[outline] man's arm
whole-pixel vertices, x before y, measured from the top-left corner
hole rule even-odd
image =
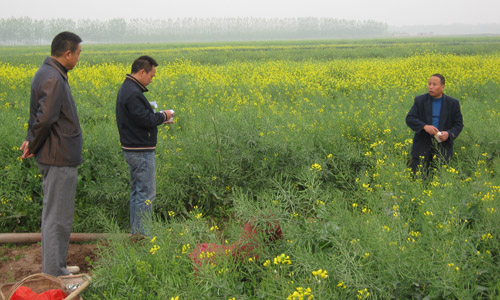
[[[415,132],[418,133],[422,130],[424,130],[424,128],[427,124],[420,119],[419,116],[422,112],[419,111],[424,108],[419,107],[424,105],[418,105],[420,104],[417,98],[414,98],[414,103],[407,115],[406,118],[406,122],[407,126]]]
[[[409,127],[418,134],[423,130],[432,136],[436,135],[439,131],[436,127],[431,124],[426,124],[422,119],[422,115],[425,116],[424,105],[422,98],[416,97],[414,103],[412,107],[408,113],[406,118],[406,122]]]
[[[29,136],[33,137],[31,141],[27,144],[29,152],[33,154],[37,152],[50,134],[53,125],[59,118],[61,107],[61,96],[64,91],[63,84],[55,78],[49,78],[43,82],[40,90],[40,94],[38,98],[37,109],[32,116],[33,118],[33,122],[29,129],[28,137]]]
[[[457,102],[453,106],[453,110],[450,115],[451,121],[452,119],[451,128],[447,129],[447,131],[449,134],[450,138],[455,139],[459,135],[463,128],[463,117],[461,113],[460,104],[457,99]]]
[[[134,122],[137,126],[145,128],[149,128],[157,126],[167,121],[168,119],[168,112],[159,112],[155,113],[151,111],[144,106],[143,101],[144,99],[137,95],[131,95],[127,100],[125,105],[132,118],[132,122]]]

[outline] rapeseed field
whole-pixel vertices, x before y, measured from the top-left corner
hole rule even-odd
[[[154,202],[155,219],[150,225],[151,237],[132,245],[127,238],[114,238],[104,245],[101,256],[94,264],[94,282],[82,296],[87,299],[498,299],[500,291],[498,259],[500,251],[500,178],[500,53],[473,48],[474,39],[451,52],[441,50],[449,41],[436,39],[406,46],[417,50],[394,56],[378,42],[359,42],[349,46],[361,48],[358,56],[322,57],[317,53],[334,53],[339,44],[255,46],[220,45],[189,45],[185,47],[115,47],[112,55],[90,44],[69,76],[84,135],[84,164],[80,166],[74,232],[128,232],[128,171],[122,156],[114,116],[116,93],[136,56],[146,54],[156,58],[161,64],[146,96],[159,104],[159,109],[175,109],[175,123],[160,128],[157,151],[157,197]],[[19,148],[26,135],[30,82],[39,65],[0,57],[0,115],[2,122],[0,148],[0,231],[37,231],[41,209],[41,180],[34,161],[21,161]],[[445,93],[460,100],[465,127],[456,141],[451,163],[434,168],[429,179],[413,178],[408,163],[413,134],[404,121],[416,95],[426,93],[427,79],[436,72],[446,76]],[[235,256],[245,223],[250,220],[266,234],[258,235],[252,250]],[[202,252],[193,264],[193,251],[203,243],[218,245],[213,251]],[[269,226],[279,225],[283,236],[269,241]]]

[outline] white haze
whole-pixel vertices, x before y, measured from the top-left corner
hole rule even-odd
[[[310,17],[343,19],[360,21],[371,20],[385,23],[391,26],[423,25],[484,24],[499,23],[500,0],[299,0],[166,0],[90,0],[82,1],[28,0],[2,0],[0,18],[23,17],[28,17],[36,19],[52,19],[56,18],[109,20],[114,18],[135,19],[202,18],[247,17],[270,18]]]

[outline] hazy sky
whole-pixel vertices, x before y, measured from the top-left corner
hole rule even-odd
[[[151,18],[155,19],[166,18],[191,17],[325,17],[353,20],[374,20],[397,26],[404,25],[455,24],[453,23],[471,24],[500,23],[500,0],[120,0],[81,0],[77,1],[45,0],[1,0],[0,18],[19,17],[29,17],[37,19],[48,18],[96,19],[106,20],[113,18]]]

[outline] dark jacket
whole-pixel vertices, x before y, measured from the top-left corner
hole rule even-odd
[[[406,117],[406,123],[415,133],[413,141],[412,156],[416,158],[422,156],[427,156],[430,152],[432,148],[434,138],[423,129],[424,125],[432,124],[432,97],[428,93],[415,97],[413,105]],[[463,129],[463,120],[458,100],[443,94],[442,104],[441,109],[438,129],[441,131],[447,131],[449,134],[449,139],[441,143],[439,149],[447,161],[453,152],[453,143]]]
[[[83,162],[81,153],[82,149],[82,134],[76,107],[73,99],[68,81],[67,70],[52,57],[47,57],[36,73],[32,81],[30,101],[30,118],[28,124],[28,130],[26,140],[29,141],[29,151],[34,154],[37,162],[44,164],[56,166],[67,166],[72,167],[77,166]]]
[[[128,75],[119,90],[116,105],[116,116],[121,145],[124,150],[137,151],[153,151],[157,143],[157,126],[165,122],[165,114],[159,112],[155,113],[149,102],[143,93],[148,91],[145,86],[138,81],[131,75]]]

